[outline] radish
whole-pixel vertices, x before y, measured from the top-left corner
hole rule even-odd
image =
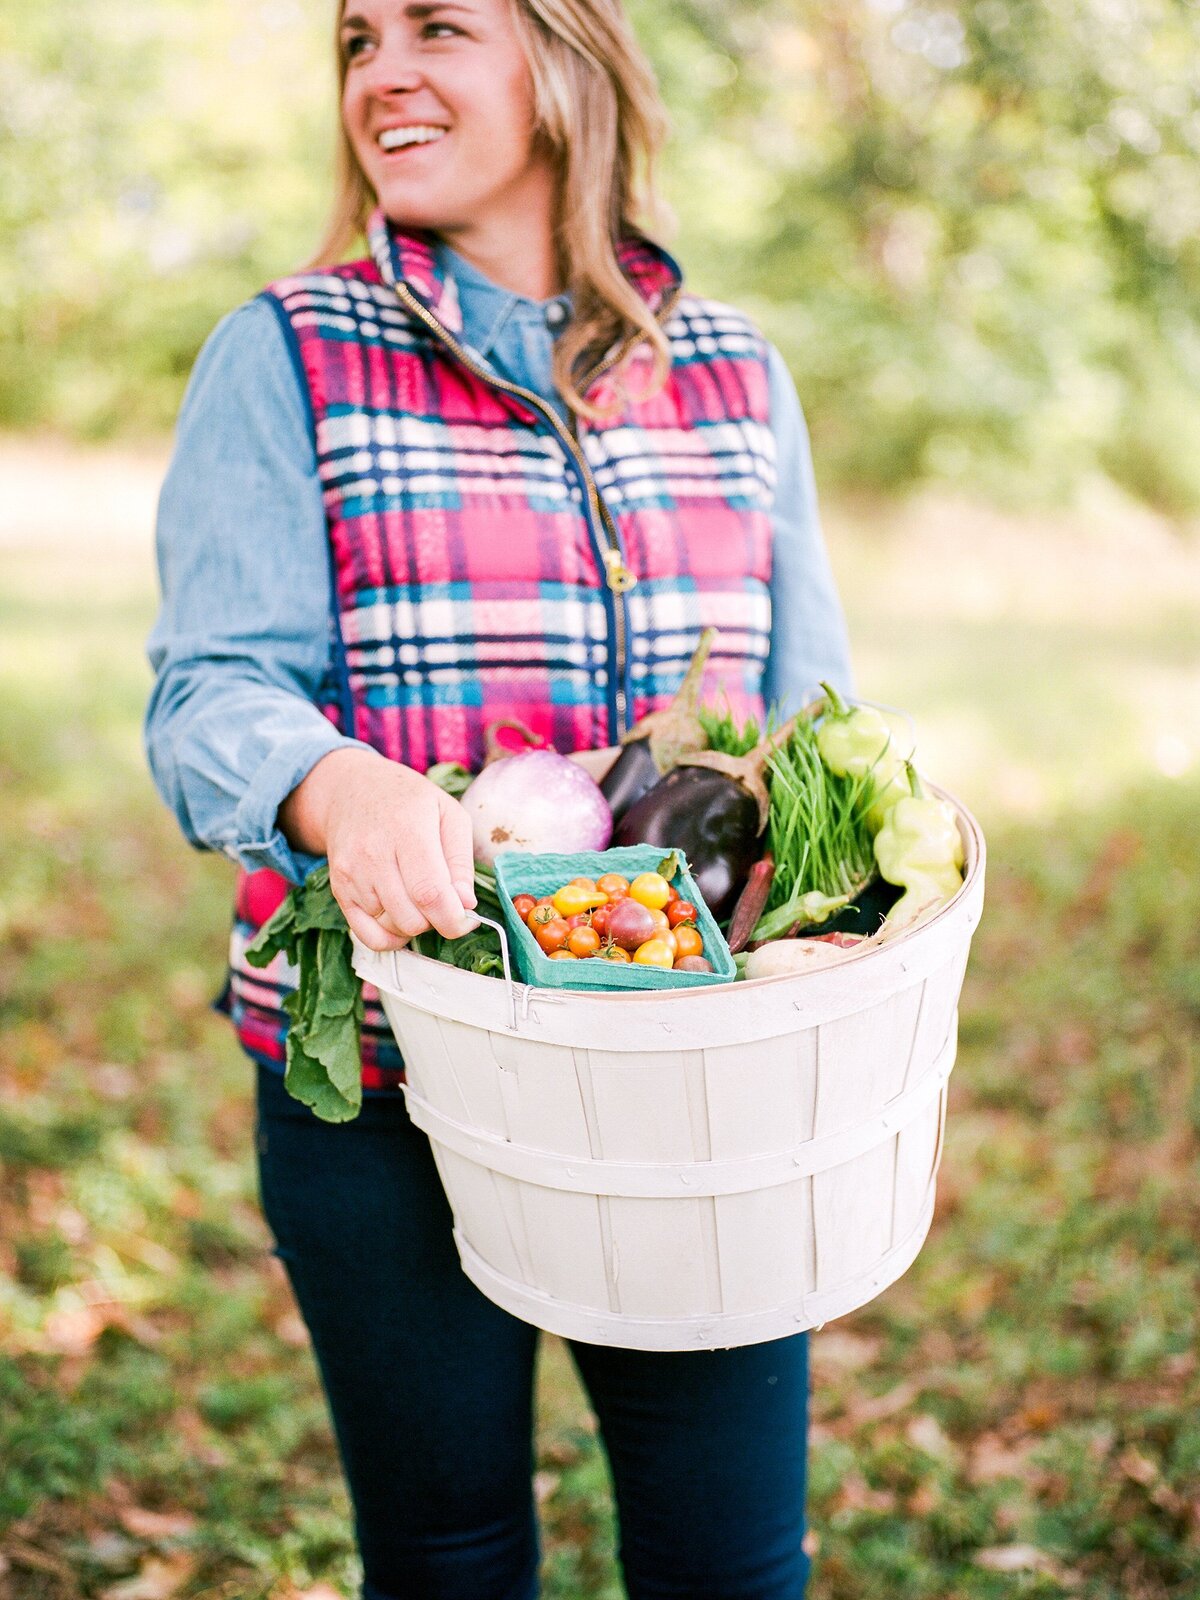
[[[581,766],[548,747],[535,748],[535,736],[519,724],[507,719],[488,728],[489,757],[460,801],[471,817],[476,862],[489,867],[501,851],[572,853],[605,849],[612,839],[612,813],[597,784]],[[514,754],[504,754],[495,736],[501,727],[516,728],[531,746]]]

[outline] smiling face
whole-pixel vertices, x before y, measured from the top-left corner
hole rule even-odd
[[[340,39],[345,68],[341,111],[346,133],[364,174],[388,217],[402,226],[429,229],[458,240],[485,238],[491,228],[511,236],[523,226],[549,236],[555,181],[551,160],[534,137],[534,86],[512,17],[512,0],[345,0]]]

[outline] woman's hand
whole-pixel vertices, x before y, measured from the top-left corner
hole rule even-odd
[[[475,906],[472,828],[461,805],[421,774],[365,749],[344,749],[326,755],[282,803],[279,824],[295,849],[328,856],[331,888],[355,936],[376,952],[403,947],[407,940],[431,927],[451,939],[477,925],[469,910]]]

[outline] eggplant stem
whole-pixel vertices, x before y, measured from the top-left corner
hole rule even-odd
[[[657,769],[662,776],[677,764],[681,753],[691,750],[703,750],[708,744],[707,736],[699,720],[697,709],[700,684],[711,648],[717,636],[717,630],[711,627],[704,630],[679,687],[668,706],[644,716],[620,739],[623,745],[646,739]]]

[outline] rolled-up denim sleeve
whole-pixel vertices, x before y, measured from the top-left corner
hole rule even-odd
[[[269,305],[258,299],[239,308],[218,324],[196,361],[178,421],[174,450],[159,499],[156,539],[162,602],[146,648],[156,677],[145,720],[146,750],[154,782],[192,844],[222,852],[249,870],[270,867],[299,882],[314,860],[291,849],[276,821],[280,803],[326,753],[359,743],[340,734],[315,703],[332,658],[331,581],[324,508],[305,400],[283,331]]]
[[[773,514],[772,625],[770,653],[764,684],[764,699],[777,702],[785,714],[798,709],[827,679],[846,695],[854,691],[846,624],[821,529],[808,431],[792,377],[780,353],[772,345],[769,352],[769,395],[771,424],[777,451],[777,484]]]

